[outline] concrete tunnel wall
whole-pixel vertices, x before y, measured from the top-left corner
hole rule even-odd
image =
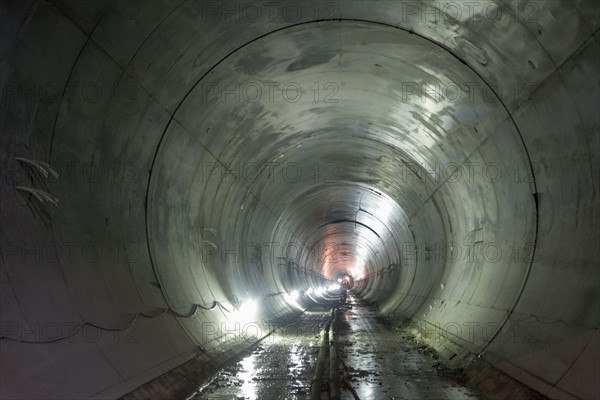
[[[238,3],[187,1],[2,1],[1,50],[2,92],[1,309],[0,398],[76,398],[120,396],[199,354],[217,357],[235,345],[206,334],[206,327],[250,319],[231,310],[252,297],[261,303],[257,321],[283,321],[309,302],[294,303],[287,293],[319,286],[349,270],[355,277],[355,294],[378,304],[384,314],[410,322],[423,340],[441,350],[450,344],[464,355],[476,353],[504,372],[551,398],[598,398],[599,351],[599,85],[599,4],[594,1],[485,2],[359,1]],[[48,163],[60,176],[45,178],[28,159]],[[59,199],[56,206],[26,189],[40,189]]]

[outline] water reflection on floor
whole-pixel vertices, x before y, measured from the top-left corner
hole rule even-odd
[[[314,312],[305,314],[299,317],[295,323],[267,338],[249,354],[236,363],[231,364],[215,374],[210,382],[188,398],[189,400],[210,399],[262,400],[267,399],[308,399],[315,361],[318,353],[318,333],[322,324],[329,316],[329,312],[325,309],[321,312]]]
[[[437,361],[427,354],[421,353],[414,344],[402,338],[400,334],[386,325],[373,309],[351,302],[352,304],[340,307],[337,332],[338,351],[348,367],[352,385],[362,400],[391,399],[441,399],[472,400],[479,399],[478,395],[458,382],[440,373]],[[355,400],[350,391],[342,391],[341,400]]]
[[[392,399],[479,399],[476,394],[453,379],[440,373],[437,367],[438,363],[427,354],[423,354],[412,344],[382,322],[373,309],[355,303],[340,307],[336,326],[338,350],[348,366],[351,383],[361,400]],[[299,400],[308,399],[318,351],[318,335],[321,325],[330,315],[325,307],[320,311],[303,314],[291,325],[264,340],[250,353],[216,373],[208,383],[198,389],[187,400],[211,399],[278,400],[282,399]],[[341,385],[341,400],[355,400],[350,391]],[[321,399],[328,399],[328,393],[324,391]]]

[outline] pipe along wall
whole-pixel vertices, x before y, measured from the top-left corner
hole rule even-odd
[[[550,398],[598,398],[599,349],[599,70],[599,5],[597,1],[464,2],[342,1],[263,2],[22,0],[1,2],[2,140],[0,398],[77,398],[121,396],[200,354],[216,358],[237,349],[235,343],[221,339],[223,324],[251,323],[258,338],[266,321],[284,321],[307,307],[304,292],[347,275],[354,279],[353,296],[377,304],[381,313],[408,324],[428,345],[464,356],[476,354],[503,372]]]

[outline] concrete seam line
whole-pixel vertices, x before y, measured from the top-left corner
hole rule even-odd
[[[343,369],[344,367],[344,372],[342,378],[346,386],[351,392],[355,400],[360,400],[358,394],[352,385],[350,379],[349,373],[349,369],[341,356],[342,355],[338,353],[337,355],[340,362],[341,362]]]
[[[321,398],[322,386],[325,364],[329,347],[329,327],[332,322],[334,310],[333,309],[330,318],[324,323],[320,332],[319,351],[317,358],[314,377],[311,382],[310,393],[310,400],[318,400]]]
[[[329,321],[324,323],[322,328],[320,332],[320,340],[319,345],[320,349],[318,355],[315,368],[315,373],[313,378],[311,382],[310,393],[310,400],[319,400],[321,397],[322,387],[322,383],[324,372],[325,361],[327,354],[328,330],[327,332]]]
[[[330,379],[329,383],[330,391],[330,400],[340,400],[339,379],[340,379],[339,372],[339,364],[337,354],[336,344],[334,339],[335,331],[335,324],[337,316],[337,306],[333,312],[332,320],[329,329],[329,340],[330,362]]]

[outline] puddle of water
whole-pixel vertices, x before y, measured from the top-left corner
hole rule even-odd
[[[256,382],[253,378],[255,373],[259,373],[255,368],[257,354],[253,354],[240,361],[239,365],[241,369],[238,375],[238,379],[242,382],[242,386],[239,389],[239,393],[245,398],[252,399],[256,399]]]
[[[220,371],[209,382],[187,399],[190,400],[225,399],[248,400],[254,400],[258,398],[256,388],[255,374],[257,373],[255,366],[260,353],[255,351],[234,365],[225,368]]]
[[[264,342],[249,355],[245,357],[238,362],[219,371],[209,383],[205,385],[187,400],[228,399],[244,400],[267,399],[281,399],[303,400],[308,398],[316,355],[313,348],[315,343],[312,337],[293,335],[278,334],[275,338]]]

